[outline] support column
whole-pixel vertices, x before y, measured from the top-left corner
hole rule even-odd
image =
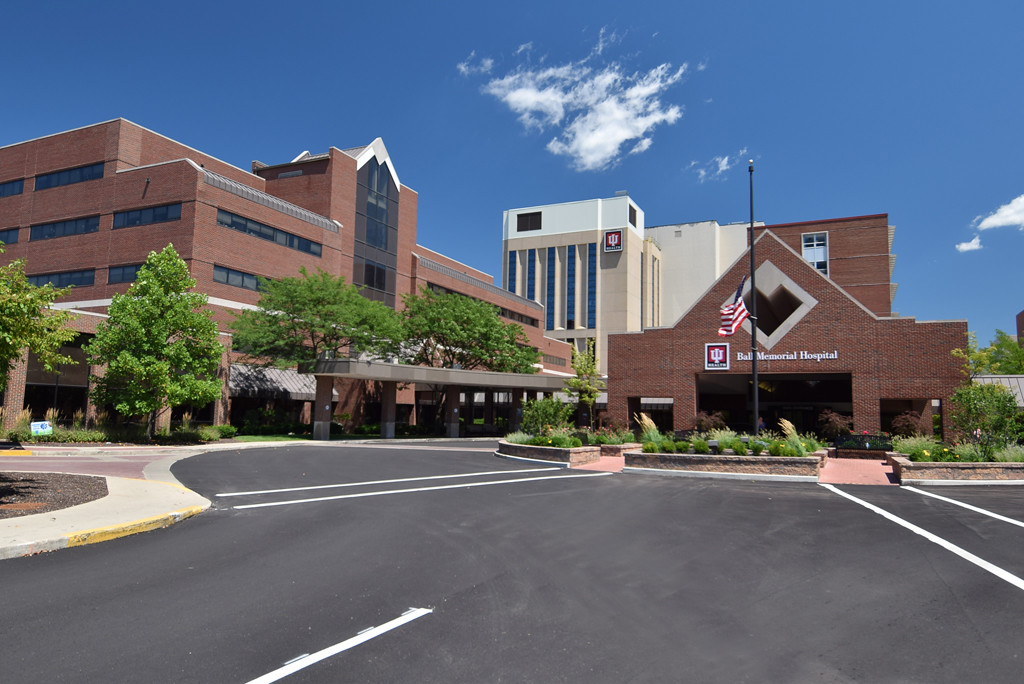
[[[494,398],[495,392],[493,388],[487,388],[485,392],[484,415],[484,424],[492,430],[494,429],[495,420],[494,411]]]
[[[315,375],[316,384],[315,399],[313,409],[313,440],[326,441],[330,439],[330,428],[332,416],[332,405],[334,377],[325,375]]]
[[[450,438],[455,438],[459,437],[459,411],[461,387],[457,385],[448,385],[446,389],[445,416],[446,436]]]
[[[381,381],[381,437],[392,440],[395,436],[396,410],[397,390],[397,382],[391,381]]]
[[[511,405],[510,428],[510,432],[519,431],[522,426],[523,390],[519,388],[511,388]]]

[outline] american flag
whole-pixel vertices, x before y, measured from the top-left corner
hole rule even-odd
[[[718,336],[730,336],[734,334],[743,322],[749,315],[742,297],[742,292],[747,276],[745,275],[738,288],[733,302],[720,310],[721,318],[721,326],[718,332]]]

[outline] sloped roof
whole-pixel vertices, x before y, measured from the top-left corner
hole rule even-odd
[[[300,401],[315,401],[316,382],[314,376],[299,373],[290,369],[267,368],[242,364],[230,364],[229,391],[231,397],[268,398],[279,398]],[[336,389],[333,397],[338,396]]]
[[[1009,388],[1013,392],[1019,408],[1024,408],[1024,375],[982,375],[984,376],[974,376],[973,381],[978,384],[1000,384]]]

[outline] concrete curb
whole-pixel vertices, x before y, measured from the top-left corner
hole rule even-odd
[[[708,471],[696,471],[660,468],[644,468],[627,466],[623,468],[623,473],[629,473],[648,474],[696,478],[770,481],[783,482],[805,482],[818,483],[818,477],[794,475],[778,475],[759,473],[743,473]]]
[[[203,512],[211,506],[211,502],[193,491],[176,482],[113,477],[107,477],[108,495],[94,501],[49,513],[0,520],[0,559],[13,558],[112,540],[169,526]]]

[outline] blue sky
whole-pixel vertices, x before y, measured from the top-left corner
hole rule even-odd
[[[755,160],[755,216],[771,224],[888,212],[896,231],[895,310],[919,320],[966,319],[984,344],[998,327],[1012,333],[1024,300],[1017,285],[1024,246],[1024,137],[1019,132],[1024,103],[1020,36],[1024,7],[1020,2],[755,2],[451,2],[227,2],[18,2],[4,10],[4,82],[0,97],[0,146],[121,116],[245,169],[253,159],[279,164],[303,152],[362,145],[382,136],[403,183],[419,192],[419,242],[468,264],[499,274],[503,209],[602,197],[625,189],[645,211],[648,225],[715,219],[723,223],[749,219],[747,158]]]

